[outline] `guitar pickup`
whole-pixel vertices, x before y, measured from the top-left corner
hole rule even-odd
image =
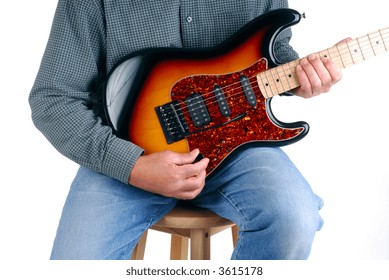
[[[231,114],[231,112],[226,100],[226,97],[221,87],[217,85],[215,85],[214,90],[214,94],[218,103],[221,114],[225,117],[229,117]]]
[[[255,107],[257,104],[257,100],[251,85],[248,77],[244,75],[243,74],[240,78],[241,85],[245,94],[247,100],[250,106]]]
[[[201,95],[199,94],[192,94],[185,99],[185,102],[190,115],[191,119],[193,123],[196,127],[201,127],[210,123],[211,119],[208,110],[204,101]]]

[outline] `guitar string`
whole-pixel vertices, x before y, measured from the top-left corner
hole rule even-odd
[[[274,77],[274,71],[276,74],[277,78],[271,79],[266,78],[266,81],[270,84],[266,87],[272,91],[270,98],[280,93],[284,92],[293,88],[292,86],[289,86],[289,79],[295,77],[290,75],[292,74],[285,71],[286,70],[277,71],[279,66],[278,67],[272,68],[259,73],[255,76],[247,77],[250,79],[256,78],[258,74],[259,75],[265,75],[267,71],[267,73],[271,73],[270,75]],[[242,88],[241,81],[235,82],[221,88],[226,98],[231,98],[244,93],[244,91],[240,91],[230,95],[229,94],[238,88]],[[206,92],[202,94],[203,100],[192,104],[192,106],[199,105],[203,102],[206,103],[218,103],[218,100],[209,102],[211,100],[217,98],[215,94],[215,90],[211,90],[213,91]],[[277,88],[276,93],[272,92],[275,91],[270,88]],[[277,90],[282,86],[283,90]],[[265,93],[260,92],[264,95],[264,98],[266,98]],[[233,88],[226,91],[226,89],[231,87]],[[285,88],[285,84],[288,84],[287,88]],[[211,95],[209,98],[205,96]],[[239,87],[233,87],[237,85]],[[190,113],[190,110],[186,111]],[[278,82],[275,80],[279,80]]]
[[[381,45],[380,49],[375,48],[373,47],[367,46],[368,51],[363,51],[363,47],[360,47],[362,53],[351,55],[351,50],[347,50],[350,56],[349,60],[342,63],[346,66],[352,62],[354,62],[353,59],[358,58],[359,54],[359,59],[366,60],[362,55],[369,56],[376,56],[375,50],[382,51],[387,51],[386,47]],[[278,66],[274,68],[268,69],[262,72],[258,73],[259,75],[263,75],[269,72],[271,72],[273,76],[275,71],[277,76],[281,79],[279,80],[284,80],[283,84],[289,82],[288,76],[290,77],[288,72],[284,70],[276,71],[284,66],[292,64],[296,64],[297,66],[299,59],[286,64]],[[340,54],[341,48],[338,52],[337,57],[331,56],[331,51],[330,53],[331,48],[321,52],[321,53],[329,55],[333,59],[338,59],[343,57],[341,56],[346,54]],[[279,82],[275,82],[275,78],[273,81],[275,83],[271,86],[268,87],[278,87],[277,85],[285,86]],[[230,87],[240,83],[241,82],[236,82],[221,88],[223,90],[228,87]],[[209,94],[214,94],[214,90],[210,92],[203,93],[203,97]],[[274,96],[280,93],[285,92],[285,90],[276,90],[279,91],[275,94],[271,94]],[[266,79],[266,81],[272,82],[272,79]],[[208,101],[208,98],[204,98],[204,102]],[[290,87],[286,90],[292,89],[294,87]],[[366,43],[365,41],[360,43]],[[350,47],[346,48],[350,49]]]
[[[374,41],[380,43],[380,47],[375,47],[371,45],[373,40],[371,38],[369,39],[368,35],[352,40],[353,43],[359,40],[360,45],[357,49],[362,51],[357,54],[353,54],[348,43],[349,60],[347,63],[343,62],[344,66],[355,64],[355,58],[362,59],[362,61],[368,59],[363,56],[369,57],[377,55],[376,51],[382,52],[387,51],[386,42],[385,43],[386,38],[381,30],[374,38],[381,38]],[[226,100],[246,93],[244,91],[240,91],[229,95],[229,94],[237,89],[242,87],[240,81],[227,85],[221,88],[223,91],[227,88],[231,88],[233,89],[223,92]],[[289,75],[285,70],[280,71],[283,73],[288,74],[284,76],[277,71],[283,66],[288,65],[295,63],[300,60],[296,60],[270,69],[268,69],[258,73],[254,76],[248,77],[250,79],[248,80],[255,79],[258,74],[263,75],[270,72],[272,73],[276,72],[280,79]],[[210,91],[202,94],[202,98],[208,95],[212,95],[211,97],[207,97],[201,101],[193,103],[192,106],[198,105],[204,102],[204,104],[208,103],[207,107],[214,104],[219,104],[218,100],[214,101],[209,101],[217,98],[215,95],[215,90]],[[257,79],[253,82],[249,82],[253,90],[258,90],[266,99],[265,94],[261,92]],[[276,80],[267,79],[269,82],[269,86],[266,87],[272,90],[271,87],[277,87],[277,84],[283,86],[283,84],[275,81]],[[180,110],[183,112],[178,115],[190,114],[192,112],[191,109],[185,110]],[[330,57],[333,59],[337,59],[342,58],[343,54],[338,51],[337,57]],[[330,50],[334,48],[330,48],[325,51],[320,52],[327,54],[331,56]],[[286,91],[280,91],[274,95],[273,91],[271,97]],[[218,106],[212,106],[219,112]],[[362,44],[366,44],[367,41],[369,46],[362,46]],[[369,49],[368,51],[364,51],[363,48]],[[181,108],[181,104],[178,104],[174,107],[180,106]],[[389,31],[388,27],[385,31]],[[254,82],[256,86],[252,86]],[[271,81],[274,84],[270,85]],[[233,87],[237,85],[240,87]],[[184,108],[188,108],[185,105]],[[231,104],[234,106],[235,104]]]
[[[368,39],[369,33],[368,35],[353,40],[353,42],[358,40],[360,45],[368,43],[367,47],[368,51],[363,51],[363,47],[358,47],[358,49],[362,50],[362,53],[352,55],[352,49],[348,44],[346,50],[350,56],[349,61],[342,63],[346,68],[347,64],[355,64],[353,58],[357,58],[358,54],[362,60],[367,60],[362,56],[366,55],[371,56],[376,56],[375,49],[377,50],[372,44],[372,38]],[[267,72],[272,72],[272,76],[276,72],[280,79],[286,78],[285,80],[286,82],[290,81],[285,77],[291,74],[284,70],[280,71],[275,71],[278,69],[285,65],[296,64],[296,66],[301,59],[293,61],[258,73],[259,75],[263,75]],[[378,35],[376,31],[376,38],[383,38],[380,40],[374,40],[379,43],[383,42],[384,43],[383,47],[381,44],[379,51],[387,51],[385,40],[385,38],[379,34]],[[205,102],[214,97],[214,90],[202,94],[203,97],[208,94],[213,96],[203,99],[204,103]],[[338,54],[337,57],[330,57],[333,59],[338,59],[343,57],[341,56],[346,54],[344,52],[342,55],[341,51],[346,49],[339,49],[336,45]],[[240,81],[225,86],[220,88],[223,92],[225,88],[233,86],[239,84],[240,86]],[[326,51],[318,52],[331,56],[330,50],[335,48],[334,47],[324,50]],[[285,92],[284,90],[272,95],[272,97],[280,93]],[[272,84],[272,87],[276,87],[279,82]],[[270,82],[271,82],[271,79],[265,79]],[[366,40],[361,42],[361,38]],[[280,72],[285,74],[284,77]],[[388,28],[384,30],[389,30]],[[291,86],[288,90],[292,88]],[[193,104],[196,105],[196,103]]]
[[[206,105],[207,109],[214,108],[214,110],[208,110],[210,117],[213,113],[220,112],[217,99],[216,101],[209,101],[217,98],[214,94],[214,90],[203,94],[204,95],[212,94],[214,96],[209,97],[202,101],[198,102],[197,106],[198,105],[203,102],[208,101]],[[225,92],[225,97],[226,101],[231,98],[240,97],[240,95],[245,96],[245,91],[239,91],[235,93],[230,94],[238,88],[241,89],[241,82],[236,82],[226,86],[222,88],[227,89],[225,88],[232,87],[232,89]],[[256,76],[247,77],[251,80],[254,79],[254,81],[250,81],[250,86],[251,84],[252,89],[257,97],[258,99],[257,93],[254,91],[259,91],[259,94],[262,94],[263,98],[267,99],[266,98],[260,89]],[[230,106],[231,110],[236,106],[243,104],[241,103],[248,104],[245,98],[238,98],[239,103],[234,103]],[[182,116],[187,115],[187,118],[191,119],[190,115],[192,111],[196,110],[187,109],[186,111],[182,110],[178,115]],[[263,74],[264,72],[268,72],[274,69],[280,67],[279,66],[270,69],[259,73],[259,74]],[[180,106],[182,105],[178,104],[178,105],[174,107]],[[362,57],[361,53],[358,55]],[[240,85],[234,88],[238,84]],[[184,108],[188,108],[185,105]],[[275,96],[272,92],[273,97]],[[338,59],[341,56],[339,55]],[[351,61],[351,57],[349,60]],[[217,106],[213,105],[217,104]],[[192,104],[195,105],[196,103]],[[354,65],[354,60],[353,63]]]
[[[349,56],[349,60],[344,63],[344,67],[351,64],[355,64],[353,59],[363,60],[367,60],[362,56],[377,56],[375,50],[382,52],[388,51],[385,40],[389,38],[389,27],[386,29],[357,38],[351,41],[352,42],[360,41],[359,42],[360,45],[367,44],[368,46],[357,48],[363,51],[353,55],[352,54],[355,48],[350,46],[350,42],[342,46],[337,46],[329,48],[324,51],[318,53],[322,53],[331,56],[331,50],[337,48],[337,57],[330,57],[333,59],[338,59],[343,57],[346,53],[340,53],[346,50],[346,51]],[[264,74],[267,72],[276,72],[278,77],[283,75],[280,72],[285,74],[284,78],[289,74],[285,70],[275,71],[283,66],[293,64],[297,65],[300,59],[269,69],[264,71],[257,74]],[[381,45],[374,47],[372,44],[373,41],[371,37],[368,36],[372,34],[375,34],[374,41]],[[238,82],[225,86],[229,87],[235,84],[239,84],[241,82]],[[388,31],[388,34],[383,34],[383,31]],[[213,91],[203,94],[213,94]],[[286,81],[290,81],[287,78]],[[279,91],[280,93],[285,91]],[[276,83],[272,86],[276,85]],[[274,94],[274,96],[278,94]],[[206,99],[203,101],[207,101]],[[271,80],[268,81],[271,82]]]

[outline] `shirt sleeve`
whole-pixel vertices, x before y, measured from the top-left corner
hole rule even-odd
[[[283,64],[295,60],[299,58],[298,53],[294,50],[292,46],[289,44],[292,36],[292,29],[288,28],[282,32],[279,36],[275,42],[274,49],[274,53],[279,62]],[[266,10],[272,10],[285,8],[289,8],[288,0],[279,0],[277,1],[266,1]]]
[[[33,121],[36,126],[60,153],[81,165],[119,180],[128,184],[128,178],[136,160],[144,152],[141,148],[130,142],[116,137],[109,126],[103,124],[102,119],[93,113],[90,95],[97,90],[97,85],[105,70],[106,36],[105,32],[104,11],[101,3],[94,0],[59,0],[50,35],[37,77],[30,93],[29,100]]]

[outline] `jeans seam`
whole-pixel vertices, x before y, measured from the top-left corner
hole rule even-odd
[[[225,194],[219,189],[218,188],[218,193],[233,207],[240,216],[245,224],[247,221],[242,212],[242,211],[239,210],[235,203],[234,204],[230,198],[229,198],[227,194]],[[238,241],[234,249],[235,258],[238,259],[238,257],[240,250],[240,244],[242,244],[241,240],[242,236],[243,235],[239,235]],[[240,232],[242,230],[240,226],[239,229]]]
[[[217,190],[220,195],[226,200],[228,201],[231,206],[235,209],[237,213],[239,213],[240,216],[244,222],[248,222],[247,221],[245,217],[242,212],[242,211],[239,210],[235,203],[234,204],[230,198],[229,198],[227,194],[225,194],[219,189]]]

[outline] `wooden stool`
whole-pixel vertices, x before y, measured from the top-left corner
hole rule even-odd
[[[210,210],[186,205],[179,204],[158,222],[150,228],[154,230],[171,234],[171,247],[170,260],[184,260],[188,259],[188,246],[190,238],[191,251],[191,260],[210,260],[210,237],[215,234],[229,228],[232,229],[233,246],[235,247],[238,236],[238,228],[235,224],[228,220],[219,216]],[[147,230],[141,238],[134,250],[132,257],[133,260],[143,260],[147,237]]]

